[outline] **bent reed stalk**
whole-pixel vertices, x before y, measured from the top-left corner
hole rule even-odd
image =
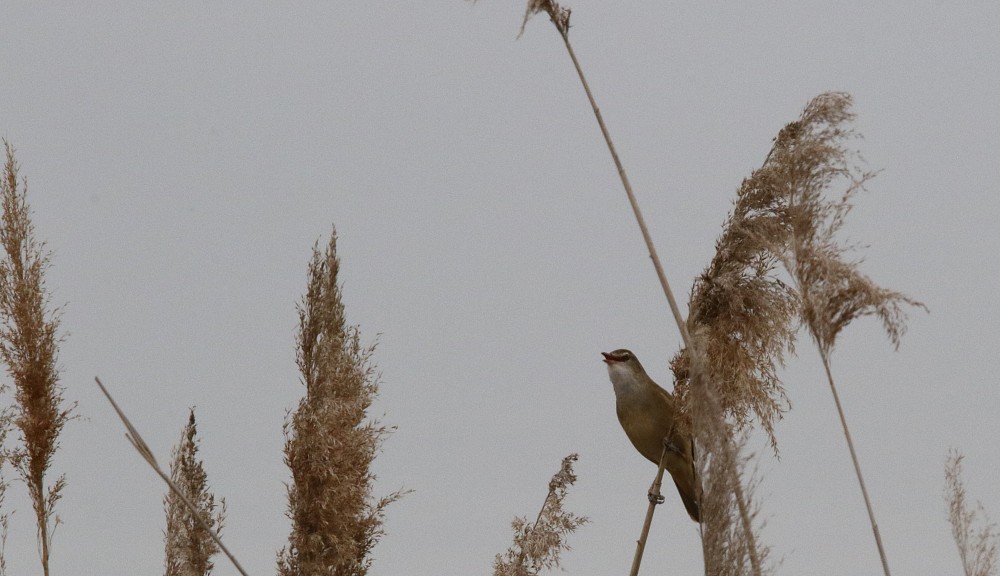
[[[560,35],[573,63],[620,177],[654,267],[686,349],[692,350],[690,334],[667,278],[622,162],[618,154],[614,144],[569,38],[569,23],[571,11],[549,0],[530,0],[526,11],[524,24],[532,14],[542,11],[547,12]],[[761,568],[756,554],[757,545],[747,511],[750,507],[745,500],[745,495],[741,489],[736,492],[739,508],[742,513],[738,516],[743,520],[742,533],[747,540],[754,576],[762,576]],[[631,576],[636,576],[645,546],[648,530],[647,526],[651,521],[655,508],[652,504],[647,512],[647,516],[642,533],[638,542]],[[729,470],[726,475],[734,475],[733,482],[739,486],[740,481],[737,470]],[[704,552],[705,541],[704,524],[699,525]],[[656,479],[660,479],[659,471]],[[726,458],[727,462],[733,458]]]
[[[613,160],[642,235],[651,260],[686,349],[691,350],[691,339],[686,322],[681,312],[668,280],[624,167],[588,82],[569,39],[569,23],[571,11],[550,0],[529,0],[521,32],[530,16],[541,11],[546,12],[562,38],[587,97]],[[756,554],[757,545],[748,514],[741,512],[740,517],[744,522],[742,529],[744,537],[748,539],[747,547],[750,551],[754,576],[762,576],[761,568]],[[643,552],[655,506],[651,505],[648,509],[643,531],[638,542],[631,576],[636,576]],[[750,510],[743,491],[739,489],[736,493],[739,509],[743,511]],[[733,478],[734,484],[739,485],[738,471],[732,469],[726,473],[737,475]],[[699,529],[704,549],[704,524],[700,524]],[[656,479],[661,478],[659,471]]]

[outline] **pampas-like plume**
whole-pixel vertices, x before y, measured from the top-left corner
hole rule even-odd
[[[799,301],[799,315],[817,346],[841,423],[869,517],[885,576],[890,574],[887,558],[854,445],[832,373],[831,356],[838,335],[850,322],[859,317],[873,315],[880,319],[893,345],[898,347],[900,337],[905,331],[904,304],[924,308],[922,304],[898,292],[881,288],[859,271],[859,261],[848,258],[854,247],[842,243],[837,236],[851,207],[852,198],[874,174],[859,168],[860,159],[848,150],[845,143],[854,133],[844,126],[855,117],[850,111],[851,97],[843,93],[826,93],[813,99],[797,121],[786,126],[779,134],[768,160],[776,166],[787,196],[787,223],[790,233],[788,239],[782,239],[782,260],[793,280]],[[843,184],[844,190],[839,198],[829,199],[829,188]]]
[[[769,160],[776,168],[787,195],[788,249],[783,252],[785,265],[795,281],[801,308],[801,317],[824,357],[829,358],[839,333],[857,317],[873,315],[880,319],[893,345],[897,348],[905,328],[904,304],[924,308],[922,304],[898,292],[881,288],[859,270],[859,260],[849,258],[854,246],[843,244],[837,236],[852,205],[853,196],[875,175],[858,167],[860,159],[846,148],[846,142],[854,133],[844,126],[855,117],[850,111],[851,97],[843,93],[827,93],[814,98],[805,109],[799,120],[788,125],[779,134]],[[828,199],[829,189],[841,182],[845,188],[840,198]]]
[[[944,497],[948,508],[948,517],[961,560],[965,576],[996,576],[998,563],[1000,556],[1000,534],[997,530],[997,525],[991,522],[980,502],[974,510],[967,502],[962,470],[963,455],[956,451],[951,451],[946,459],[945,472],[946,485]]]
[[[220,534],[224,523],[226,506],[224,497],[217,504],[214,495],[210,492],[203,464],[197,457],[198,443],[195,413],[191,408],[188,422],[183,429],[179,443],[174,447],[170,468],[170,478],[198,508],[202,521],[198,521],[173,490],[164,497],[164,508],[166,516],[166,527],[164,532],[165,550],[165,576],[208,576],[212,571],[214,565],[211,559],[220,549],[203,525],[207,526]]]
[[[5,253],[0,265],[0,353],[16,389],[13,421],[20,432],[20,444],[9,453],[10,460],[27,487],[35,515],[40,558],[44,575],[48,576],[51,541],[55,526],[59,521],[53,510],[67,482],[63,474],[46,487],[46,475],[58,446],[58,438],[75,405],[65,406],[57,368],[59,311],[50,309],[44,278],[50,260],[44,244],[36,239],[26,198],[27,184],[18,185],[18,168],[12,147],[5,140],[6,162],[0,197],[3,209],[0,237]]]
[[[292,474],[292,482],[288,487],[288,515],[293,523],[288,545],[279,552],[278,573],[282,576],[312,576],[316,575],[363,576],[372,565],[371,550],[383,535],[384,509],[404,494],[398,491],[378,499],[373,499],[372,490],[375,478],[369,467],[390,429],[366,418],[366,413],[378,392],[379,377],[372,362],[374,346],[362,347],[358,329],[346,323],[338,278],[339,262],[334,231],[324,253],[315,246],[309,266],[307,291],[298,309],[300,324],[297,359],[306,393],[285,424],[285,461]]]
[[[751,414],[757,417],[777,452],[774,423],[787,407],[787,396],[777,374],[786,353],[794,350],[795,317],[805,326],[819,349],[864,498],[886,576],[890,570],[830,367],[830,357],[838,334],[855,318],[872,314],[880,318],[894,346],[905,330],[904,305],[924,306],[898,292],[882,289],[859,271],[858,262],[847,258],[852,249],[836,239],[855,195],[874,174],[858,167],[860,161],[845,145],[854,134],[846,126],[853,118],[847,93],[825,93],[811,100],[798,120],[783,127],[763,165],[742,183],[711,264],[694,284],[688,328],[697,341],[675,356],[672,366],[681,403],[689,411],[703,458],[710,462],[728,463],[732,444],[715,445],[726,424],[714,417],[713,402],[738,429],[747,427]],[[734,474],[727,463],[723,477],[713,477],[712,463],[703,475],[707,485],[731,480]],[[737,495],[745,532],[750,535],[746,514],[749,504]],[[691,348],[703,356],[699,371],[692,368]],[[834,199],[829,198],[831,188],[843,184],[846,190]],[[779,265],[787,271],[792,283],[787,283],[776,273]],[[697,378],[703,378],[708,390],[693,390]]]
[[[706,270],[695,280],[689,305],[688,332],[700,332],[704,355],[711,361],[703,363],[706,381],[714,387],[714,396],[725,416],[733,419],[739,429],[747,428],[753,415],[768,435],[773,448],[778,449],[773,425],[788,407],[788,400],[778,374],[786,352],[793,351],[797,302],[794,291],[775,274],[789,230],[786,221],[787,201],[784,188],[769,161],[741,184],[732,210],[716,243],[716,253]],[[675,390],[683,407],[688,405],[689,361],[686,348],[677,354],[672,363],[675,380]]]
[[[571,454],[562,460],[561,468],[550,480],[548,493],[534,523],[529,524],[526,517],[516,517],[512,523],[512,528],[514,533],[513,544],[503,555],[497,554],[494,564],[494,576],[535,576],[543,570],[559,567],[561,551],[571,549],[566,541],[567,536],[589,521],[587,517],[578,516],[564,509],[563,505],[569,487],[575,483],[576,477],[573,471],[573,464],[578,458],[577,454]]]
[[[696,443],[695,464],[701,481],[699,498],[703,555],[706,575],[717,576],[760,576],[772,572],[767,564],[770,548],[761,544],[758,533],[762,525],[757,516],[758,508],[753,498],[756,484],[745,480],[745,470],[748,458],[741,454],[745,443],[745,434],[737,437],[737,426],[727,419],[718,398],[716,385],[705,379],[711,371],[704,365],[709,359],[701,353],[693,354],[691,370],[692,377],[689,398]],[[692,333],[692,350],[700,351],[707,348],[707,342],[710,337],[707,330],[699,330]]]

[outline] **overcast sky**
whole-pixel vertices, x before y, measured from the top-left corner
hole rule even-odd
[[[230,505],[224,538],[252,575],[274,574],[275,553],[287,540],[281,422],[303,392],[294,365],[295,304],[303,291],[310,248],[337,227],[348,318],[377,349],[384,384],[372,413],[397,429],[377,461],[379,491],[415,490],[388,510],[388,534],[376,550],[373,575],[489,574],[494,555],[508,547],[513,515],[535,515],[563,455],[581,454],[568,506],[593,520],[573,537],[564,564],[569,574],[622,574],[628,571],[655,468],[633,450],[619,426],[601,351],[631,347],[660,384],[670,387],[667,363],[680,341],[610,158],[557,32],[541,15],[516,42],[523,1],[450,2],[3,2],[0,6],[0,135],[16,146],[38,233],[54,253],[47,283],[63,312],[62,381],[81,418],[66,425],[52,471],[68,477],[52,552],[53,574],[152,575],[162,571],[163,486],[131,447],[92,378],[101,376],[164,463],[194,405],[211,485]],[[894,574],[961,574],[942,499],[944,458],[951,447],[964,451],[969,494],[1000,520],[999,302],[1000,196],[1000,4],[990,0],[851,2],[606,2],[574,0],[572,39],[632,180],[668,275],[685,303],[692,280],[704,267],[741,179],[762,162],[774,134],[823,90],[844,90],[854,95],[863,155],[879,176],[858,199],[845,231],[848,239],[869,245],[863,267],[877,282],[925,301],[931,313],[914,313],[900,350],[894,353],[876,321],[858,321],[842,335],[833,363]],[[777,428],[782,459],[761,453],[763,538],[782,562],[778,574],[875,574],[878,558],[848,453],[816,353],[804,335],[783,376],[793,407]],[[671,489],[654,522],[643,573],[698,574],[702,563],[697,532]],[[14,483],[5,506],[16,508],[6,549],[10,574],[39,574],[31,512],[23,485]],[[216,575],[236,574],[220,556]]]

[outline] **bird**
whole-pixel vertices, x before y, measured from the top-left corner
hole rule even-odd
[[[693,459],[693,442],[689,436],[676,428],[677,409],[674,396],[654,382],[647,374],[636,356],[628,349],[617,349],[610,353],[602,352],[616,397],[616,408],[618,419],[628,438],[640,454],[658,466],[662,454],[666,460],[665,468],[671,475],[688,515],[697,523],[701,517],[697,491],[698,481]]]

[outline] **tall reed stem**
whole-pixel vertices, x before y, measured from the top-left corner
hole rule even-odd
[[[552,20],[564,41],[567,50],[580,79],[618,172],[629,201],[639,226],[662,288],[667,298],[671,311],[682,337],[685,347],[690,346],[690,340],[686,324],[670,286],[638,204],[624,167],[619,157],[608,129],[570,42],[568,35],[569,30],[568,18],[563,22],[553,16]]]
[[[559,32],[586,94],[615,165],[638,224],[661,286],[668,301],[672,314],[682,338],[685,348],[691,349],[691,340],[685,320],[677,303],[625,170],[581,66],[569,39],[569,13],[563,18],[550,11],[551,20]],[[637,544],[631,575],[636,576],[644,549],[645,542],[656,506],[652,502],[647,510],[641,537]],[[741,487],[736,494],[746,533],[752,537],[753,532],[748,517],[748,506]],[[761,570],[756,554],[756,545],[752,540],[750,552],[755,576],[760,576]],[[664,461],[661,457],[661,465],[655,481],[657,487],[662,481]],[[739,477],[735,482],[739,486]]]
[[[649,494],[649,503],[643,525],[640,537],[637,544],[630,573],[630,576],[637,576],[644,551],[645,546],[656,506],[659,502],[660,492],[661,486],[666,464],[666,445],[664,445],[660,460],[658,471]]]
[[[850,432],[831,371],[828,353],[821,350],[820,353],[823,364],[849,449],[851,457],[861,490],[880,557],[883,570],[885,576],[890,576],[890,572],[885,551],[880,534],[869,495],[866,486]]]

